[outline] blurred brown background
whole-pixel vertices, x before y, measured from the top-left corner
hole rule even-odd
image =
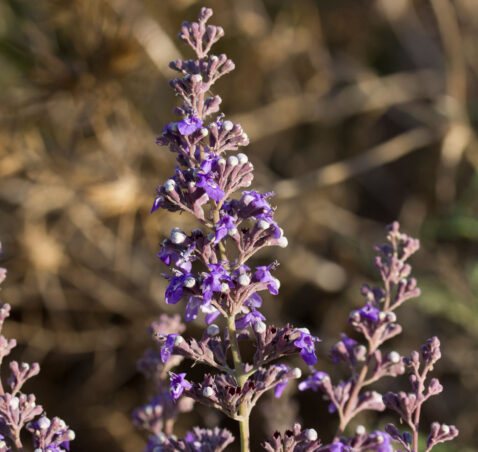
[[[149,215],[156,185],[165,181],[174,168],[174,156],[154,145],[155,137],[172,117],[175,99],[166,82],[173,75],[166,63],[180,55],[191,56],[175,37],[182,19],[193,20],[203,4],[216,9],[212,22],[224,26],[227,36],[216,46],[215,53],[227,52],[238,68],[218,83],[215,90],[224,98],[223,111],[241,123],[253,142],[246,151],[256,168],[255,188],[276,191],[277,216],[290,241],[289,248],[260,255],[264,262],[280,259],[281,296],[266,299],[266,310],[273,321],[307,326],[325,340],[319,347],[323,369],[330,369],[327,350],[346,326],[347,313],[362,302],[359,292],[361,282],[378,280],[372,265],[372,244],[383,239],[383,226],[397,218],[405,231],[422,239],[423,248],[413,262],[424,295],[399,311],[406,333],[390,344],[405,355],[436,333],[442,340],[444,357],[436,370],[446,391],[429,403],[424,414],[425,429],[432,419],[459,425],[460,439],[438,451],[477,451],[478,357],[478,244],[478,144],[474,129],[478,116],[478,2],[474,0],[247,0],[236,1],[152,0],[3,0],[0,4],[0,236],[4,250],[2,264],[10,270],[1,298],[15,307],[6,331],[22,343],[14,357],[42,362],[42,372],[29,386],[50,414],[62,416],[78,433],[72,450],[141,451],[145,442],[129,423],[132,407],[146,401],[148,388],[134,364],[151,341],[144,327],[160,312],[184,311],[184,303],[173,308],[164,306],[163,266],[156,257],[159,241],[175,226],[193,227],[188,218],[162,212]],[[299,394],[293,403],[263,400],[268,419],[258,409],[253,421],[258,439],[298,417],[327,440],[334,427],[318,394]],[[200,409],[182,420],[179,426],[227,424],[208,410]],[[188,331],[199,334],[200,322]]]

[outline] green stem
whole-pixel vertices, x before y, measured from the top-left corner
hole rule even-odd
[[[235,326],[235,315],[230,315],[227,319],[232,355],[235,372],[235,377],[240,388],[242,389],[248,377],[246,373],[244,373],[240,352],[237,340],[237,334]],[[241,448],[241,452],[249,452],[249,440],[250,436],[249,429],[249,417],[250,413],[245,401],[240,404],[239,409],[240,418],[239,421]]]

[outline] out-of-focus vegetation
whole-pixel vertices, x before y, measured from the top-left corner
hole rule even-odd
[[[470,451],[478,448],[478,366],[478,243],[478,144],[474,129],[478,116],[478,2],[474,0],[266,0],[216,1],[173,0],[5,0],[0,3],[0,233],[9,274],[1,299],[12,303],[15,313],[6,330],[23,344],[20,358],[41,361],[43,369],[34,389],[48,410],[66,419],[77,432],[74,450],[141,451],[144,443],[128,417],[133,406],[145,402],[147,389],[134,364],[151,341],[144,328],[156,314],[185,306],[164,306],[163,266],[155,256],[159,242],[174,226],[193,227],[185,217],[149,213],[155,186],[172,174],[174,158],[154,144],[155,137],[171,118],[175,100],[166,83],[173,75],[166,64],[187,50],[174,39],[182,19],[193,19],[202,4],[215,8],[214,23],[224,26],[227,36],[214,51],[228,53],[239,69],[216,84],[226,113],[241,123],[253,142],[246,151],[257,168],[255,186],[276,192],[277,215],[291,246],[261,257],[266,261],[280,259],[281,296],[266,301],[269,318],[282,324],[288,321],[307,326],[324,340],[319,348],[324,369],[331,369],[325,352],[345,326],[349,310],[360,303],[359,284],[377,279],[371,263],[373,243],[382,238],[384,225],[398,218],[404,231],[422,238],[423,248],[413,263],[424,295],[400,311],[405,332],[393,345],[405,354],[436,333],[442,340],[444,356],[436,371],[445,387],[445,392],[427,405],[424,427],[433,419],[456,424],[462,433],[456,442],[437,451]],[[261,439],[297,416],[327,440],[333,428],[319,395],[299,394],[295,403],[265,400],[268,416],[257,412],[253,421],[255,437]],[[212,425],[223,420],[201,408],[182,423],[184,430],[193,424]],[[199,332],[200,324],[191,325],[192,334]]]

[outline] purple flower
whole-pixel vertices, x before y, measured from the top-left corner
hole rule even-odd
[[[280,398],[287,385],[289,381],[290,380],[286,379],[277,384],[274,389],[274,397],[276,398]],[[280,364],[275,366],[286,372],[289,371],[289,367],[283,364]]]
[[[377,323],[379,320],[379,316],[380,312],[379,309],[378,309],[367,303],[364,307],[357,311],[359,313],[362,320],[367,320],[373,323]]]
[[[321,371],[317,371],[305,380],[298,385],[298,388],[301,392],[306,390],[311,389],[315,392],[322,386],[324,379],[331,377],[326,373]]]
[[[307,329],[300,329],[296,331],[300,332],[300,338],[296,339],[294,343],[295,346],[301,349],[300,354],[307,365],[313,365],[317,362],[317,358],[315,354],[315,342],[321,340],[318,338],[313,336],[309,333]]]
[[[173,399],[176,400],[180,397],[184,390],[185,389],[190,389],[193,385],[185,379],[186,373],[176,374],[170,371],[170,391]]]
[[[196,185],[204,190],[210,198],[217,202],[221,201],[225,197],[225,193],[219,186],[215,180],[209,175],[204,175],[206,174],[198,173],[199,180]]]
[[[262,266],[256,267],[256,271],[254,274],[255,279],[259,282],[263,283],[267,283],[267,288],[272,295],[277,295],[279,287],[278,282],[276,278],[272,277],[270,270],[274,264],[267,266]]]
[[[257,213],[254,215],[259,215],[261,213],[267,213],[272,211],[271,207],[267,200],[267,198],[274,196],[272,192],[262,194],[254,190],[250,191],[243,191],[242,202],[250,208],[253,208],[257,210]]]
[[[252,293],[247,299],[244,303],[244,305],[254,310],[261,307],[262,305],[262,298],[256,293]]]
[[[180,250],[168,247],[167,245],[163,243],[162,248],[158,256],[161,261],[168,266],[174,265],[184,271],[189,272],[191,269],[191,261],[195,259],[193,252],[195,248],[194,244],[184,249],[180,249]]]
[[[225,282],[232,285],[231,279],[224,268],[222,263],[217,264],[209,264],[208,266],[211,271],[207,275],[204,279],[201,288],[203,292],[203,297],[205,302],[209,302],[212,298],[213,292],[221,292],[222,288],[222,283]]]
[[[165,296],[165,300],[167,304],[175,304],[180,301],[183,295],[184,290],[184,286],[187,278],[194,276],[188,273],[183,274],[174,276],[171,277],[171,281],[166,291]]]
[[[235,223],[235,219],[228,214],[222,216],[222,217],[216,225],[215,242],[216,243],[220,242],[228,233],[232,234],[236,232],[237,228]]]
[[[377,452],[393,452],[393,448],[390,443],[391,439],[390,435],[384,432],[380,431],[376,431],[369,435],[369,439],[374,440],[377,444],[371,447],[370,449]]]
[[[165,344],[162,346],[161,351],[161,362],[166,363],[169,359],[171,355],[173,348],[175,344],[175,341],[179,334],[168,334],[167,337]]]
[[[237,329],[239,330],[243,330],[250,326],[252,326],[256,323],[260,321],[264,321],[265,319],[264,315],[263,315],[258,311],[252,311],[247,314],[241,318],[236,320],[235,324]]]
[[[327,451],[330,452],[347,452],[351,450],[348,446],[344,444],[340,441],[335,441],[327,447]]]
[[[180,134],[184,136],[187,136],[193,133],[202,127],[203,121],[198,118],[194,117],[190,117],[178,122],[177,127]]]

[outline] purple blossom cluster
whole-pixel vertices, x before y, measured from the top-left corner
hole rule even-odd
[[[150,435],[146,451],[221,451],[234,440],[230,432],[218,428],[211,430],[195,429],[179,440],[173,433],[174,422],[180,413],[191,409],[193,401],[221,412],[239,423],[241,452],[249,452],[249,416],[261,396],[270,389],[278,399],[290,381],[300,379],[303,372],[277,360],[297,354],[313,372],[298,385],[299,390],[320,391],[329,403],[329,412],[339,417],[339,423],[335,437],[323,446],[315,429],[304,429],[298,423],[283,433],[277,432],[262,445],[267,451],[322,452],[362,451],[393,452],[395,442],[408,452],[418,452],[418,432],[421,404],[430,396],[439,392],[441,387],[435,378],[425,385],[426,376],[439,356],[439,343],[432,338],[422,350],[422,369],[418,353],[404,359],[397,351],[383,351],[382,345],[402,331],[395,310],[406,301],[418,296],[420,292],[407,260],[419,247],[419,241],[400,232],[398,222],[387,227],[387,243],[376,247],[378,254],[375,263],[382,280],[381,287],[363,286],[364,305],[350,314],[349,323],[361,339],[355,339],[344,334],[329,352],[331,360],[348,368],[351,377],[334,383],[329,375],[312,367],[317,364],[316,345],[320,340],[305,328],[271,325],[262,311],[262,292],[278,295],[281,283],[273,274],[279,263],[253,267],[248,261],[265,246],[288,246],[286,237],[274,218],[275,208],[269,203],[274,193],[261,193],[250,188],[253,178],[253,166],[244,153],[231,154],[250,142],[240,125],[227,120],[220,111],[221,97],[211,94],[211,86],[235,67],[226,55],[214,55],[210,53],[213,44],[225,34],[222,28],[207,23],[213,11],[203,7],[196,22],[182,24],[179,38],[193,49],[196,59],[171,61],[170,67],[180,75],[170,81],[170,86],[183,103],[174,109],[181,119],[165,126],[156,143],[169,148],[176,158],[175,174],[159,186],[151,211],[187,212],[198,221],[200,227],[189,232],[176,227],[162,243],[158,257],[167,266],[165,300],[168,305],[184,302],[184,319],[189,323],[204,314],[204,329],[200,338],[183,338],[185,327],[178,317],[161,316],[150,328],[158,348],[146,352],[138,367],[155,383],[155,394],[147,405],[136,410],[133,415],[135,424],[145,429]],[[369,433],[360,424],[350,438],[343,434],[356,415],[366,410],[382,411],[387,408],[396,411],[411,429],[413,433],[402,433],[392,425]],[[370,386],[384,377],[395,377],[404,373],[411,367],[412,392],[381,395]],[[455,427],[434,423],[432,427],[426,452],[439,442],[451,439],[458,433]],[[209,368],[200,381],[192,381],[187,372],[174,369],[185,359]],[[256,349],[250,362],[243,361],[239,342],[249,340]]]
[[[62,419],[57,417],[49,418],[41,405],[37,405],[35,395],[23,393],[23,387],[29,379],[39,374],[40,368],[38,363],[29,364],[22,362],[13,361],[9,362],[10,374],[5,384],[0,379],[0,452],[25,451],[25,444],[32,443],[35,452],[62,452],[70,450],[70,442],[75,439],[75,434]],[[5,320],[9,317],[11,308],[9,304],[0,304],[0,366],[16,345],[16,339],[8,339],[1,334]],[[4,268],[0,268],[0,284],[5,280],[7,272]],[[30,440],[25,441],[25,436],[30,436]]]

